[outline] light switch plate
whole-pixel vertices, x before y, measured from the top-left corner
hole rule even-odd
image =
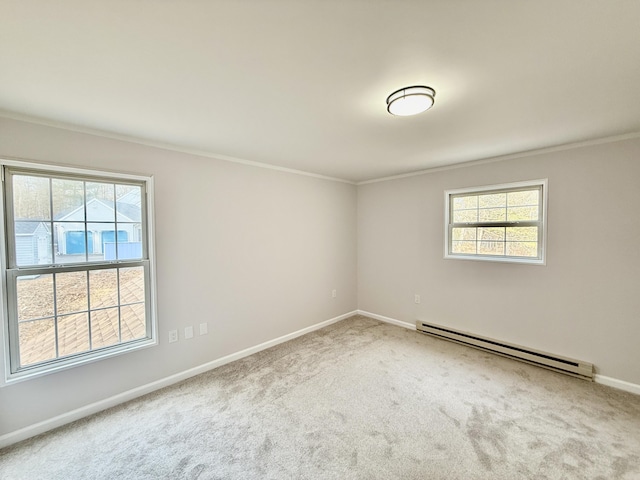
[[[184,331],[184,335],[185,339],[188,339],[193,338],[194,334],[194,331],[192,326],[187,326],[189,327],[185,327]]]

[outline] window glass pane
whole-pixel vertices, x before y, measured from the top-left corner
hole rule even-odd
[[[85,221],[84,202],[84,182],[75,180],[59,179],[53,178],[52,184],[53,219],[63,221]]]
[[[124,268],[120,269],[120,303],[125,304],[139,302],[143,302],[145,299],[144,286],[144,267],[133,267],[131,268]]]
[[[478,228],[478,254],[499,255],[504,255],[505,248],[504,244],[505,238],[505,227],[493,227],[491,228]]]
[[[95,243],[94,233],[90,231],[85,233],[85,223],[68,223],[54,222],[55,256],[54,263],[59,264],[66,264],[86,262],[88,258],[92,259],[97,257],[94,253]],[[97,258],[101,258],[100,254]]]
[[[47,275],[19,276],[16,281],[18,321],[47,317],[54,316],[54,306],[53,275],[48,273]]]
[[[477,195],[473,195],[469,196],[455,197],[453,199],[453,210],[470,209],[478,209],[478,199]]]
[[[110,183],[86,182],[87,216],[87,221],[102,222],[115,222],[114,185]]]
[[[42,320],[23,322],[19,322],[18,326],[19,336],[20,365],[24,366],[29,365],[56,358],[55,329],[55,323],[53,319]]]
[[[479,213],[478,222],[504,222],[506,219],[506,212],[505,208],[487,208],[485,209],[480,209]]]
[[[121,317],[122,341],[132,340],[146,337],[145,307],[143,303],[140,303],[121,307]]]
[[[533,190],[510,192],[507,193],[507,206],[537,206],[539,203],[539,190],[535,189],[537,190]]]
[[[142,219],[142,189],[140,186],[124,185],[116,185],[116,200],[117,222],[140,222]]]
[[[487,208],[495,208],[500,207],[504,208],[506,205],[506,193],[491,193],[493,194],[478,195],[478,205],[480,209]]]
[[[506,241],[533,241],[537,242],[538,238],[538,227],[507,227],[506,232]]]
[[[465,254],[476,254],[476,248],[477,246],[476,241],[452,241],[452,253]]]
[[[143,257],[141,238],[141,224],[123,223],[117,223],[117,233],[115,223],[90,223],[87,228],[92,232],[93,238],[99,238],[99,242],[94,242],[94,248],[93,253],[95,256],[108,261],[116,260],[137,259],[142,259]]]
[[[44,177],[21,175],[13,175],[13,199],[14,217],[16,221],[29,219],[34,220],[42,220],[46,221],[51,219],[50,206],[50,190],[49,179]]]
[[[455,241],[465,240],[466,241],[476,241],[476,234],[477,230],[474,226],[473,228],[452,228],[452,239]]]
[[[90,347],[89,340],[88,313],[80,313],[58,317],[58,340],[59,356],[64,356],[82,352],[88,351]]]
[[[94,261],[107,260],[116,260],[116,244],[115,233],[116,224],[112,222],[112,223],[87,223],[87,229],[91,234],[93,240],[93,250],[90,259]]]
[[[49,223],[40,221],[16,221],[14,225],[15,235],[15,244],[16,264],[20,266],[50,264],[52,263],[52,253],[51,236]]]
[[[538,242],[507,242],[506,249],[507,255],[515,256],[528,257],[538,257]]]
[[[119,329],[119,308],[111,308],[91,311],[91,331],[92,349],[100,348],[116,344],[120,342]]]
[[[478,210],[458,210],[453,212],[453,223],[463,223],[478,222]]]
[[[141,223],[118,223],[117,250],[117,255],[119,260],[136,259],[143,259]]]
[[[504,255],[505,251],[505,243],[500,241],[482,241],[478,243],[478,254],[485,255]]]
[[[88,311],[87,284],[87,274],[84,270],[79,272],[71,272],[59,273],[55,275],[56,285],[56,295],[57,309],[56,314],[59,315],[76,312]]]
[[[499,241],[503,242],[505,239],[505,227],[479,227],[478,230],[478,240],[483,241]]]
[[[526,206],[524,207],[509,207],[507,210],[507,220],[511,222],[522,221],[538,221],[538,214],[539,210],[537,206]]]
[[[118,306],[118,288],[117,269],[107,269],[105,270],[90,270],[89,275],[90,303],[92,310],[100,308]]]

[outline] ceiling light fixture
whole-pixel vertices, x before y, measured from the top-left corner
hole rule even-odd
[[[425,86],[412,86],[410,87],[405,87],[396,91],[389,95],[386,101],[387,105],[387,110],[390,114],[398,116],[408,116],[417,114],[427,110],[432,107],[434,103],[435,91],[433,88]]]

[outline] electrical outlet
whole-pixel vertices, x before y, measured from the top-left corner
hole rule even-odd
[[[332,298],[336,298],[337,296],[337,291],[338,290],[334,289],[332,291]]]
[[[176,330],[172,330],[168,332],[168,339],[169,343],[173,343],[178,341],[178,331]]]
[[[416,294],[414,296],[414,301],[416,304],[420,304],[421,302],[421,300],[420,295]]]
[[[184,328],[184,338],[187,339],[193,338],[194,334],[193,326],[189,326]]]
[[[208,324],[206,323],[201,323],[199,326],[199,331],[200,335],[203,335],[208,334]]]

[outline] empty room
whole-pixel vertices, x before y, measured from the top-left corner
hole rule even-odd
[[[640,474],[640,2],[635,0],[590,1],[192,0],[0,0],[0,270],[0,476],[3,480],[72,479],[548,479],[638,480]]]

